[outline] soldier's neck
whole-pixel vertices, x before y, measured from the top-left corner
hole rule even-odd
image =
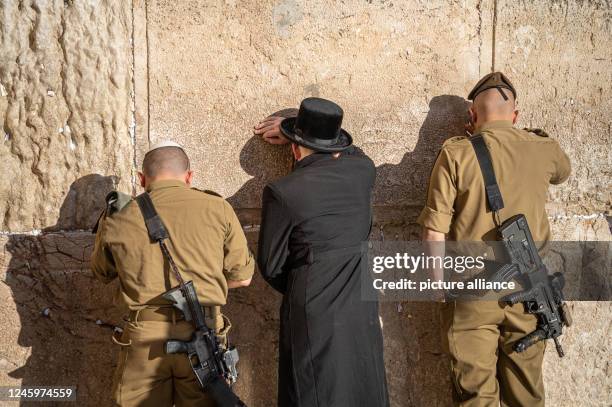
[[[513,127],[513,122],[511,118],[510,119],[506,117],[501,117],[499,118],[488,119],[486,120],[478,123],[478,124],[475,128],[474,133],[476,133],[480,131],[484,128],[499,126],[508,127]]]
[[[146,188],[144,189],[149,189],[150,186],[155,183],[158,183],[166,181],[170,182],[173,181],[178,183],[182,183],[188,186],[191,186],[185,181],[185,177],[169,176],[161,175],[153,178],[147,178],[144,187]]]

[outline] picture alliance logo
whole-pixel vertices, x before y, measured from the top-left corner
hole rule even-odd
[[[485,266],[484,262],[487,255],[486,253],[480,256],[452,256],[448,255],[442,256],[436,256],[421,254],[416,256],[406,253],[397,253],[392,256],[373,256],[372,270],[374,274],[379,274],[389,270],[404,270],[412,274],[420,270],[427,270],[442,269],[461,274],[467,270],[482,271]]]

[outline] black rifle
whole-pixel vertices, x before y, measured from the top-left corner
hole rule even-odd
[[[564,284],[564,278],[560,272],[549,277],[547,269],[543,263],[533,239],[525,216],[521,214],[513,216],[500,224],[499,211],[505,207],[495,175],[489,151],[481,134],[470,137],[470,141],[475,151],[484,180],[488,207],[493,213],[494,222],[498,227],[499,236],[503,247],[502,260],[505,264],[489,279],[494,282],[509,281],[516,278],[525,290],[505,296],[501,300],[513,305],[519,302],[523,302],[526,312],[533,314],[537,317],[537,325],[535,330],[516,342],[513,347],[516,352],[522,352],[540,340],[553,339],[559,356],[563,357],[564,353],[558,338],[562,335],[563,325],[570,327],[572,322],[567,305],[564,302],[562,291]]]
[[[165,345],[166,354],[182,353],[186,354],[192,369],[202,390],[208,392],[220,407],[247,407],[233,392],[227,382],[234,383],[238,375],[236,367],[238,360],[238,352],[234,347],[222,348],[214,331],[206,325],[204,313],[199,301],[192,281],[184,281],[165,243],[165,239],[169,238],[168,232],[156,211],[149,195],[145,192],[136,198],[138,204],[142,212],[149,235],[152,240],[158,243],[164,256],[167,260],[174,275],[180,285],[163,294],[164,298],[172,302],[173,306],[182,312],[186,321],[191,321],[195,327],[195,331],[190,341],[168,340]]]
[[[513,347],[516,352],[522,352],[540,340],[553,339],[559,356],[563,357],[564,353],[558,339],[562,334],[563,326],[570,326],[572,322],[567,305],[564,301],[562,290],[564,285],[564,277],[560,272],[550,275],[539,254],[524,215],[520,214],[507,219],[499,228],[500,238],[502,243],[505,266],[492,277],[492,281],[509,281],[516,278],[524,290],[504,296],[501,300],[513,305],[523,301],[526,312],[536,315],[538,321],[536,330],[530,333],[516,342]]]

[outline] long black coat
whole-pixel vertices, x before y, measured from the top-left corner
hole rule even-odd
[[[258,260],[260,271],[268,283],[284,295],[281,310],[278,403],[279,407],[371,407],[388,406],[382,339],[377,303],[361,300],[360,274],[365,261],[360,253],[361,243],[367,240],[371,226],[371,193],[375,178],[375,168],[372,161],[356,149],[352,148],[335,159],[331,154],[317,153],[300,160],[291,174],[268,185],[263,192],[263,212],[259,241]]]

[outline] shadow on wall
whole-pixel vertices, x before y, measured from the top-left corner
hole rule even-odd
[[[425,119],[419,130],[417,142],[413,150],[405,153],[399,164],[383,164],[377,167],[377,179],[374,191],[374,205],[409,206],[419,205],[419,210],[425,201],[428,179],[439,150],[446,139],[451,137],[465,135],[464,125],[467,118],[467,109],[469,104],[463,97],[452,95],[442,95],[433,97],[429,103],[429,109]]]
[[[72,184],[63,204],[56,225],[47,229],[40,235],[10,235],[6,248],[11,257],[6,276],[6,283],[11,291],[20,320],[20,328],[17,345],[30,348],[31,354],[24,365],[8,373],[11,378],[20,379],[22,386],[77,386],[77,405],[110,405],[110,382],[116,361],[115,350],[110,339],[111,331],[95,324],[97,319],[118,321],[112,302],[113,285],[105,287],[96,280],[88,269],[89,259],[93,242],[93,234],[74,229],[90,229],[104,206],[104,196],[116,186],[116,178],[92,174],[80,178]],[[43,310],[47,310],[48,316],[43,316]]]
[[[105,205],[105,197],[108,192],[116,189],[119,179],[115,176],[104,176],[97,174],[89,174],[78,179],[72,183],[61,207],[56,225],[45,229],[46,233],[61,230],[90,230],[97,220]]]
[[[438,304],[430,302],[381,303],[380,312],[383,323],[383,333],[385,345],[385,359],[391,404],[399,406],[452,406],[448,358],[442,350]],[[419,130],[417,142],[413,151],[406,152],[398,165],[384,164],[377,167],[377,178],[374,194],[374,203],[399,203],[403,211],[412,208],[414,215],[399,222],[391,222],[375,225],[370,240],[419,240],[420,229],[416,224],[416,216],[425,203],[429,176],[439,150],[446,139],[465,134],[464,126],[469,104],[463,97],[452,95],[441,95],[431,99],[427,115]]]
[[[242,169],[253,178],[248,181],[240,187],[236,193],[226,200],[235,208],[240,208],[241,211],[251,209],[256,209],[258,216],[260,211],[261,203],[260,199],[263,188],[269,182],[285,175],[291,170],[293,162],[289,149],[282,146],[277,148],[273,148],[261,140],[260,136],[252,136],[246,143],[241,150],[239,158]]]

